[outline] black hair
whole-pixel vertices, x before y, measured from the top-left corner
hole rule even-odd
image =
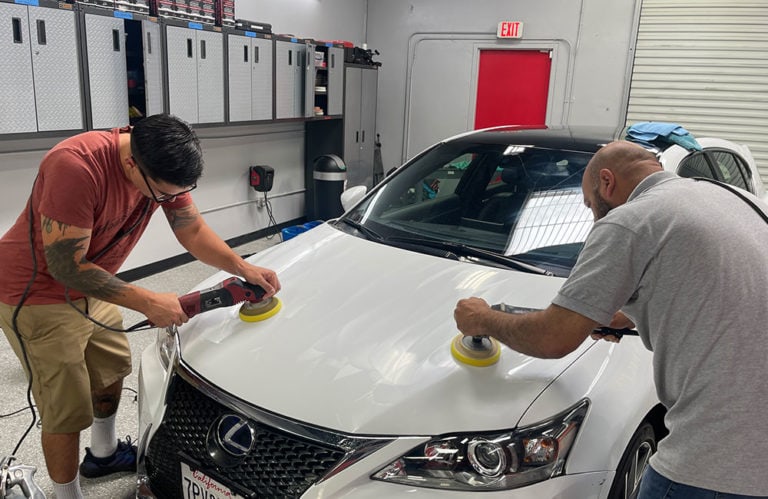
[[[131,137],[131,152],[135,159],[146,175],[155,180],[162,181],[180,187],[185,187],[196,185],[198,179],[202,176],[203,164],[202,152],[199,140],[192,128],[184,121],[174,116],[167,114],[156,114],[145,118],[136,123],[132,130]]]

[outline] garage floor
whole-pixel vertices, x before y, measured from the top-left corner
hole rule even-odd
[[[4,335],[0,335],[0,378],[4,387],[0,392],[0,458],[9,455],[33,419],[27,405],[27,382],[18,359],[10,348]],[[138,405],[135,391],[138,386],[139,359],[142,351],[155,340],[154,330],[130,333],[129,339],[133,357],[133,373],[125,379],[123,396],[117,416],[117,433],[120,439],[129,434],[135,443],[138,439]],[[138,285],[159,292],[172,292],[183,294],[199,282],[213,274],[216,270],[198,262],[194,262],[133,282]],[[135,474],[127,473],[94,479],[80,478],[85,498],[102,499],[118,499],[135,497]],[[35,480],[49,499],[53,497],[53,485],[47,473],[40,443],[40,430],[36,427],[31,430],[18,452],[14,463],[37,467]],[[242,255],[255,253],[280,242],[280,236],[276,235],[271,239],[262,239],[238,247],[234,250]],[[127,327],[145,319],[142,315],[130,310],[123,310],[124,324]],[[81,434],[81,460],[86,446],[90,445],[90,433],[88,429]],[[14,488],[17,493],[22,492]]]

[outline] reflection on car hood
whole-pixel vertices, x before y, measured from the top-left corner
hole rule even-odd
[[[255,256],[252,262],[276,270],[281,280],[283,309],[270,319],[250,324],[238,318],[238,307],[215,310],[195,317],[181,329],[182,361],[219,388],[247,402],[286,417],[345,432],[368,434],[426,435],[458,431],[513,428],[535,397],[588,347],[584,346],[560,360],[536,360],[503,347],[500,361],[492,367],[479,368],[459,364],[450,354],[450,342],[457,333],[452,313],[458,299],[477,295],[492,303],[501,302],[526,307],[545,308],[562,284],[562,279],[538,276],[438,258],[398,249],[357,238],[323,225]],[[205,288],[225,278],[220,273],[200,285]]]

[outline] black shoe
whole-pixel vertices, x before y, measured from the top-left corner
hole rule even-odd
[[[90,448],[86,447],[86,454],[79,468],[81,476],[88,478],[95,478],[118,472],[136,472],[136,459],[137,451],[136,447],[132,445],[130,436],[127,436],[125,442],[118,440],[117,448],[113,455],[102,458],[98,458],[92,455]]]

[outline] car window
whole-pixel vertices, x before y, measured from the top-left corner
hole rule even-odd
[[[593,153],[503,144],[449,142],[436,147],[402,168],[397,175],[389,178],[376,194],[347,215],[383,237],[425,238],[476,247],[525,260],[536,265],[547,267],[560,275],[569,273],[593,223],[592,212],[584,206],[581,185],[583,171]]]
[[[725,151],[711,151],[710,154],[714,160],[721,180],[726,183],[748,190],[748,182],[744,174],[744,170],[739,159],[732,153]]]
[[[681,163],[677,172],[679,176],[688,178],[695,177],[701,177],[713,179],[718,179],[712,170],[704,152],[696,152],[685,158]]]

